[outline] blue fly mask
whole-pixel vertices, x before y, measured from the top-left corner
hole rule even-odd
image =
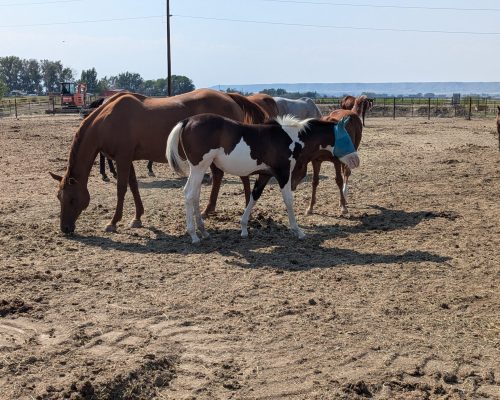
[[[335,142],[333,150],[333,154],[342,162],[348,166],[351,169],[358,167],[360,162],[358,154],[350,137],[345,127],[350,117],[343,117],[334,127],[334,132]]]

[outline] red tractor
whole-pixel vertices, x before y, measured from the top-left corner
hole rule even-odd
[[[60,85],[60,93],[50,93],[49,97],[51,109],[45,111],[48,113],[78,113],[86,103],[86,97],[87,85],[83,83],[61,82]],[[56,97],[60,96],[60,102],[61,108],[56,108]]]

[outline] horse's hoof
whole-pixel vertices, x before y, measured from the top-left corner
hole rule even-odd
[[[347,208],[346,207],[342,207],[341,210],[341,216],[348,216],[349,214],[349,212]]]
[[[194,239],[193,237],[192,242],[192,244],[195,245],[199,245],[201,242],[199,238]]]
[[[313,215],[313,210],[310,208],[306,210],[305,215],[310,216],[308,215]]]
[[[141,220],[137,219],[133,219],[130,223],[130,228],[142,228],[143,226]]]
[[[211,214],[214,214],[214,210],[209,210],[208,209],[204,210],[201,214],[201,216],[204,220],[205,219],[209,218]]]
[[[104,175],[102,175],[102,180],[105,182],[110,182],[110,180],[108,176]]]
[[[148,171],[148,176],[151,177],[156,177],[155,173],[152,171]]]
[[[112,174],[114,179],[117,179],[117,173],[114,173]]]
[[[295,232],[297,237],[297,238],[301,240],[305,238],[307,236],[300,230]]]
[[[210,234],[206,231],[202,231],[201,234],[203,239],[206,239],[210,237]]]
[[[112,224],[107,224],[105,228],[105,232],[112,233],[113,233],[117,232],[117,228],[116,225]]]
[[[244,238],[248,238],[249,236],[248,232],[241,232],[241,237]]]

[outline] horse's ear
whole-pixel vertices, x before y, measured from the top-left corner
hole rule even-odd
[[[62,181],[62,177],[51,172],[49,172],[49,173],[53,179],[60,182]]]
[[[76,178],[71,177],[68,179],[68,183],[69,185],[73,185],[77,183],[79,182],[75,179]]]
[[[498,112],[499,114],[500,112],[500,106],[497,106]]]

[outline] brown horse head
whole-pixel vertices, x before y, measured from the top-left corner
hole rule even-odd
[[[57,195],[61,205],[60,222],[60,228],[63,233],[73,233],[75,229],[75,223],[81,212],[87,208],[90,200],[90,196],[86,185],[82,184],[72,177],[67,176],[61,177],[50,172],[51,177],[59,182],[59,189]]]

